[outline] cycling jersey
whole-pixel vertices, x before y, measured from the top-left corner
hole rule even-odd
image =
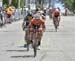
[[[35,20],[37,19],[32,19],[30,22],[30,24],[34,29],[37,25],[37,27],[41,27],[41,24],[42,26],[45,25],[45,21],[43,19]],[[43,28],[45,28],[44,26]]]
[[[54,11],[54,17],[56,17],[60,16],[60,12],[58,11]]]
[[[10,15],[12,14],[12,7],[8,7],[10,8],[7,8],[7,14]]]
[[[30,25],[29,24],[29,23],[33,17],[31,14],[29,14],[24,18],[24,22],[26,22],[26,26]]]

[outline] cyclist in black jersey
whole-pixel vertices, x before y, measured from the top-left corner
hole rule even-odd
[[[29,31],[29,26],[28,28],[30,21],[31,21],[33,17],[31,13],[28,13],[25,17],[22,24],[23,31],[25,31],[25,36],[24,37],[26,43],[28,41]],[[23,45],[26,46],[26,44]]]

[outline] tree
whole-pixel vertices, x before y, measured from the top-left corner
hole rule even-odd
[[[8,3],[9,5],[9,0],[3,0],[3,7],[7,7]]]
[[[64,2],[64,6],[68,8],[70,10],[74,12],[75,8],[75,0],[60,0],[63,4]]]
[[[11,0],[11,5],[16,6],[14,7],[18,8],[18,1],[20,0]],[[9,5],[10,0],[3,0],[3,5],[7,5],[5,6]],[[24,0],[21,0],[20,5],[23,6],[24,6]]]
[[[22,8],[25,6],[25,1],[23,0],[21,0],[20,5]]]
[[[17,9],[18,5],[18,0],[12,0],[12,1],[11,5],[15,6]]]

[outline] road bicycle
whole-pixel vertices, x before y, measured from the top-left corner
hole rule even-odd
[[[33,43],[32,41],[32,46],[34,53],[34,57],[36,57],[37,53],[38,41],[38,31],[39,33],[38,28],[37,25],[33,31],[34,35],[33,33],[33,41],[32,39]],[[29,51],[29,45],[31,42],[28,38],[27,36],[28,41],[27,39],[27,51]]]

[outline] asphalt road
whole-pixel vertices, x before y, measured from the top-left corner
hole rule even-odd
[[[22,31],[21,24],[22,24],[22,20],[21,20],[17,22],[15,22],[11,24],[6,25],[1,29],[0,27],[0,60],[3,61],[75,61],[75,17],[69,16],[66,17],[64,16],[61,17],[60,25],[58,31],[59,32],[55,32],[54,26],[53,25],[52,20],[50,20],[47,16],[46,25],[46,30],[43,35],[41,47],[41,50],[38,50],[38,53],[36,57],[34,59],[33,54],[33,50],[30,46],[30,51],[28,52],[27,53],[26,48],[23,47],[24,41],[24,37],[23,39],[24,35],[24,31]]]

